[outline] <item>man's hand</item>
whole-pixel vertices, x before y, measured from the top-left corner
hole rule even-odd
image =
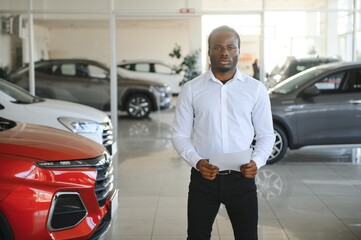
[[[249,178],[255,178],[255,177],[257,173],[257,167],[256,163],[252,160],[251,159],[250,163],[242,165],[240,168],[241,171],[244,177]]]
[[[218,171],[219,170],[217,166],[209,164],[209,160],[207,159],[203,159],[199,160],[196,167],[201,173],[202,177],[208,180],[212,180],[215,179],[216,175],[217,175]]]

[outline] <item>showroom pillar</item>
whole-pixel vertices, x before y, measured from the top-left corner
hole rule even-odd
[[[32,0],[29,0],[28,3],[29,3],[28,8],[28,23],[29,47],[29,92],[34,95],[35,95],[35,83],[34,64],[34,40],[33,21],[33,4]]]
[[[118,90],[117,78],[116,51],[116,18],[113,12],[114,8],[114,4],[113,0],[109,0],[109,26],[110,32],[109,30],[110,36],[110,97],[111,115],[111,119],[113,126],[114,131],[113,134],[115,144],[113,144],[113,151],[114,155],[117,151],[118,119],[118,98],[117,94]]]
[[[265,8],[265,0],[263,0],[262,3],[262,10],[260,14],[261,18],[260,35],[259,34],[260,44],[260,60],[262,64],[260,64],[260,74],[259,78],[261,82],[264,82],[266,78],[265,67],[265,52],[264,54],[265,48]]]

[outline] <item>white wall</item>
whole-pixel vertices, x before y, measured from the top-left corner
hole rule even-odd
[[[175,22],[168,21],[164,23],[156,21],[152,23],[142,23],[135,26],[128,25],[119,27],[117,31],[117,53],[118,61],[133,59],[158,59],[170,64],[178,63],[168,55],[177,44],[181,46],[183,54],[187,54],[190,50],[190,27],[188,21],[184,20],[185,21],[173,21]]]
[[[136,21],[132,23],[124,24],[118,21],[117,28],[117,34],[116,38],[117,48],[117,61],[133,59],[157,59],[170,64],[174,64],[179,63],[167,55],[172,51],[176,43],[182,47],[182,53],[187,54],[190,50],[191,46],[196,46],[199,44],[189,41],[193,38],[189,35],[190,27],[188,20],[177,20],[164,23],[157,21],[146,21],[142,22]],[[85,28],[52,28],[48,30],[49,39],[48,43],[49,51],[49,58],[87,58],[100,61],[109,65],[110,60],[109,43],[109,32],[108,28]]]
[[[109,29],[99,28],[92,29],[86,28],[83,29],[79,28],[61,28],[57,29],[53,29],[49,30],[49,59],[58,58],[85,58],[97,60],[107,63],[110,58],[109,55]]]
[[[49,33],[48,29],[38,25],[34,25],[34,57],[33,55],[34,61],[36,61],[42,59],[48,59],[48,53],[49,45],[48,47],[49,37]],[[22,33],[23,33],[22,37],[23,57],[23,62],[28,64],[29,60],[29,35],[28,24],[25,25],[27,26],[23,29]]]

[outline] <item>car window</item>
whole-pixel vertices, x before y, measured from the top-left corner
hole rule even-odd
[[[298,73],[305,70],[318,65],[321,63],[313,62],[309,62],[307,63],[301,63],[297,64],[296,69],[296,73]]]
[[[279,68],[278,69],[275,73],[275,74],[284,75],[288,68],[289,70],[290,66],[292,63],[291,61],[287,61]]]
[[[150,64],[146,63],[139,63],[135,65],[135,71],[144,72],[153,72],[155,71],[151,71]]]
[[[54,72],[54,66],[52,65],[41,65],[43,66],[36,67],[36,71],[47,74],[53,74]]]
[[[94,65],[88,65],[87,67],[88,75],[93,78],[99,78],[103,79],[108,78],[109,74],[107,70],[104,69]]]
[[[122,64],[117,66],[131,71],[135,71],[135,64]]]
[[[300,72],[305,70],[306,68],[307,70],[307,66],[303,65],[297,65],[296,68],[296,72]]]
[[[353,81],[350,86],[351,91],[357,92],[361,92],[361,71],[360,70],[356,72],[358,73],[354,76],[354,77]]]
[[[75,76],[76,75],[78,77],[89,77],[89,72],[88,65],[86,64],[81,64],[80,63],[76,64]]]
[[[173,70],[169,67],[165,65],[161,64],[154,64],[155,71],[156,73],[167,74],[172,74],[173,72]]]
[[[340,88],[342,80],[346,74],[345,72],[338,72],[340,73],[336,73],[323,78],[315,84],[316,88],[318,88],[319,89],[321,93],[326,93],[337,92]]]
[[[280,69],[279,65],[276,65],[272,70],[270,74],[270,76],[274,76],[278,73]]]
[[[317,82],[315,85],[320,91],[321,94],[325,94],[338,92],[342,93],[349,92],[361,92],[361,69],[357,69],[355,70],[345,71],[333,74],[326,77]]]
[[[61,75],[70,76],[75,76],[76,74],[76,65],[74,64],[62,64],[60,68],[61,70]]]
[[[361,92],[361,69],[356,69],[354,70],[349,72],[349,74],[342,87],[343,91],[352,92]]]
[[[274,88],[270,89],[271,92],[281,94],[287,94],[292,92],[298,89],[309,81],[314,78],[325,72],[325,70],[321,69],[308,69],[287,79],[284,81],[276,85]]]

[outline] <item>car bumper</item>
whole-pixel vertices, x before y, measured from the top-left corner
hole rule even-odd
[[[94,188],[97,180],[97,171],[92,168],[70,169],[63,170],[59,169],[54,170],[35,168],[23,182],[14,189],[11,194],[1,202],[0,209],[7,219],[10,225],[16,240],[35,239],[99,239],[107,233],[113,217],[118,206],[118,190],[113,188],[104,200],[98,201]]]
[[[168,109],[171,105],[172,100],[172,96],[167,96],[169,97],[165,97],[161,99],[160,106],[160,110]]]

